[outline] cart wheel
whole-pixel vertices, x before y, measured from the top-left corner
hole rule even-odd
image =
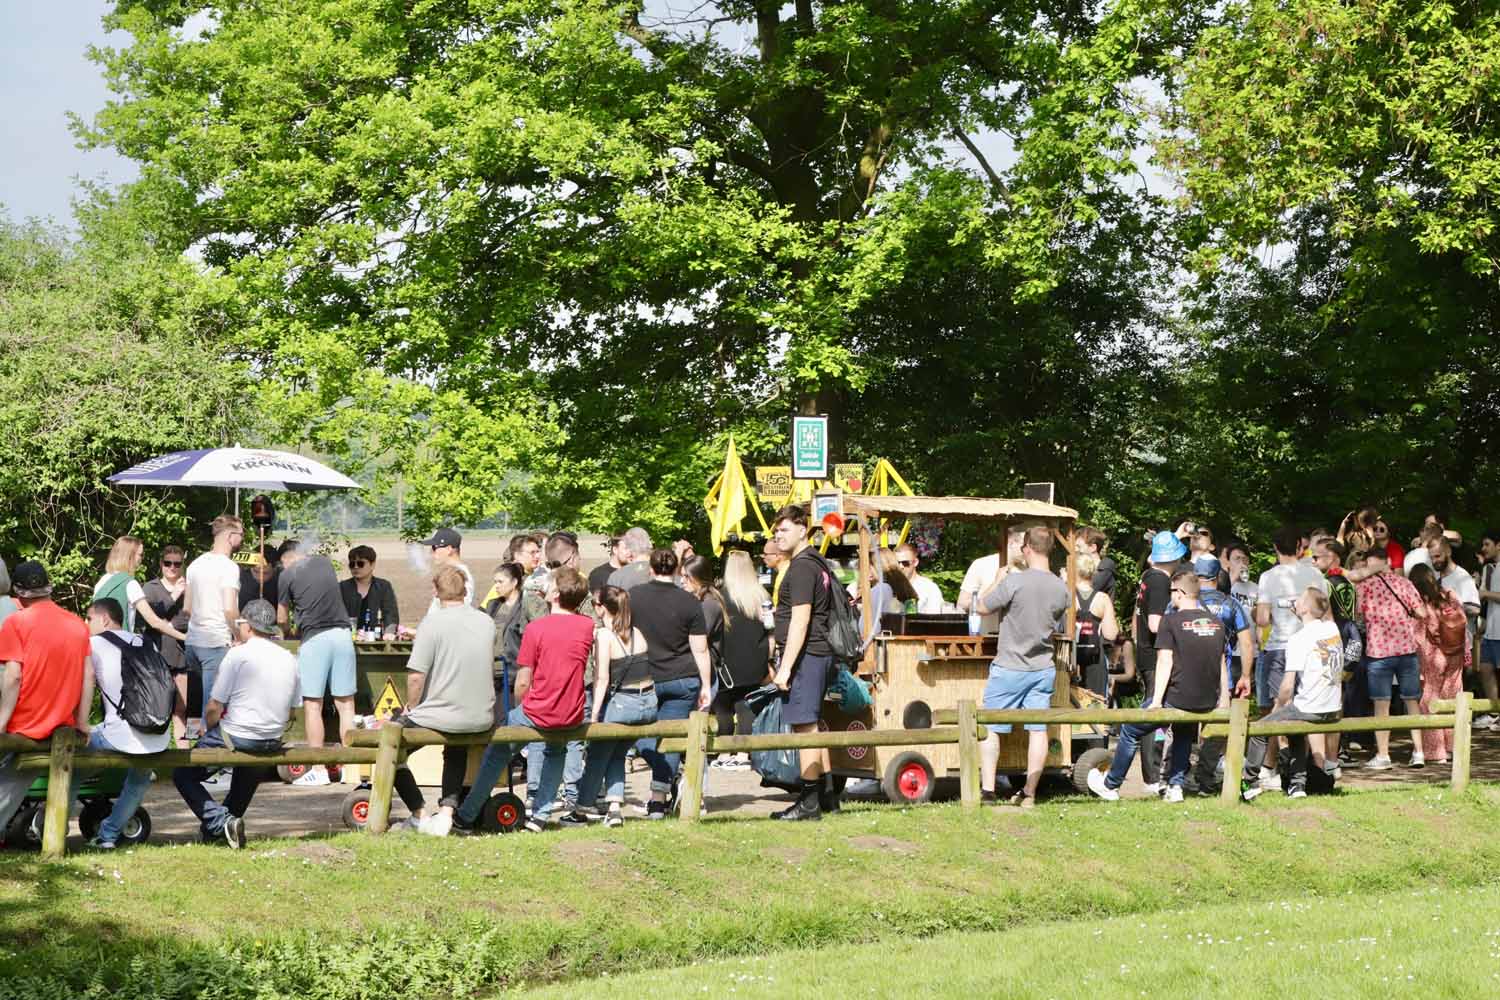
[[[928,760],[920,753],[908,751],[896,756],[887,767],[882,783],[882,788],[889,802],[905,805],[925,803],[931,799],[934,785],[934,772]]]
[[[290,784],[307,772],[307,765],[299,764],[291,764],[289,765],[281,765],[276,768],[278,776],[282,782]]]
[[[1096,747],[1084,751],[1074,763],[1071,776],[1072,785],[1078,792],[1089,793],[1088,779],[1089,772],[1096,770],[1106,770],[1112,761],[1113,753],[1105,747]]]
[[[526,822],[526,810],[524,801],[513,793],[507,792],[493,795],[487,800],[479,820],[482,829],[491,833],[510,833],[520,828]]]
[[[109,800],[94,798],[85,801],[78,820],[80,832],[85,839],[92,839],[97,833],[102,823],[109,815],[112,809],[112,804]]]
[[[152,826],[149,814],[144,808],[139,808],[125,824],[120,835],[120,843],[132,846],[142,844],[148,840],[151,832]]]
[[[351,791],[344,797],[341,808],[341,814],[345,826],[354,831],[361,831],[366,828],[370,814],[370,788],[362,786]]]
[[[331,783],[335,784],[342,783],[342,776],[341,765],[336,763],[331,763],[326,765],[326,770]]]
[[[28,801],[22,804],[6,828],[4,838],[5,846],[14,849],[35,848],[41,843],[42,802]]]

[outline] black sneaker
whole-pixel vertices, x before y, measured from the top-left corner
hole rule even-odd
[[[467,822],[462,819],[457,811],[455,811],[452,818],[452,825],[450,829],[450,834],[461,837],[474,836],[480,832],[475,824]]]
[[[981,805],[997,805],[1000,800],[996,792],[992,790],[989,791],[981,790],[980,797],[980,801]]]
[[[668,802],[653,800],[648,803],[646,818],[649,820],[664,820],[668,814]]]
[[[246,836],[243,818],[231,815],[226,822],[222,832],[226,842],[232,849],[243,849],[246,845]]]
[[[578,809],[574,809],[561,815],[558,820],[559,825],[566,827],[581,827],[589,825],[589,817]]]

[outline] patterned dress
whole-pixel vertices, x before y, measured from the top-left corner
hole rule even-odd
[[[1421,627],[1416,632],[1422,687],[1419,709],[1422,715],[1434,714],[1430,706],[1434,700],[1455,698],[1462,689],[1463,674],[1472,664],[1472,644],[1465,641],[1462,657],[1446,655],[1439,646],[1439,630],[1440,612],[1422,600],[1417,605]],[[1427,758],[1437,761],[1447,760],[1452,750],[1453,731],[1449,729],[1421,730],[1423,753]],[[1444,605],[1451,605],[1461,617],[1464,612],[1457,596],[1451,589],[1443,588]]]

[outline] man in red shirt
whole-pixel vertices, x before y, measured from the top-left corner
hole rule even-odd
[[[509,713],[507,724],[544,730],[573,728],[584,723],[585,694],[584,673],[592,648],[595,623],[593,617],[575,613],[589,593],[586,579],[575,569],[565,566],[553,570],[545,594],[551,612],[526,626],[517,660],[514,696],[521,703]],[[454,818],[454,829],[460,832],[470,831],[501,773],[512,757],[528,740],[513,744],[493,743],[487,748],[471,790]],[[566,744],[548,742],[545,746],[543,765],[535,798],[535,811],[526,824],[527,831],[540,832],[548,821],[564,771]]]
[[[0,731],[38,740],[47,740],[55,729],[86,720],[90,706],[83,699],[85,670],[89,669],[90,635],[82,620],[50,601],[51,585],[45,569],[39,562],[29,561],[18,565],[12,575],[14,593],[22,609],[0,623],[0,665],[4,665],[0,682]],[[9,823],[34,776],[17,771],[15,754],[0,757],[0,828]]]

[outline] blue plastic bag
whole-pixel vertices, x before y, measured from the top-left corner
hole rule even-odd
[[[762,787],[773,787],[795,792],[801,789],[801,777],[800,758],[797,750],[775,750],[752,751],[750,755],[752,769],[760,775]],[[784,694],[774,685],[768,684],[749,694],[745,699],[747,704],[755,713],[752,735],[790,733],[790,726],[783,721]]]
[[[829,690],[837,695],[841,710],[850,715],[858,715],[870,707],[872,703],[869,686],[845,667],[840,665]]]

